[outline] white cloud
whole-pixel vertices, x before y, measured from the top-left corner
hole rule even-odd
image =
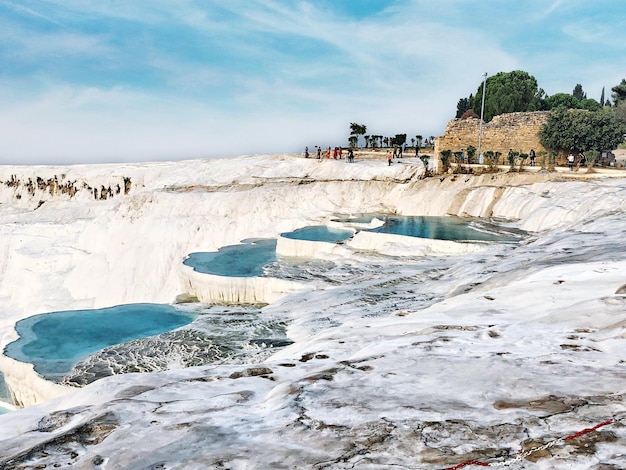
[[[12,38],[18,53],[32,60],[33,75],[6,80],[0,88],[0,122],[9,132],[0,145],[0,158],[6,162],[19,158],[73,161],[171,159],[210,155],[298,151],[305,145],[345,145],[349,122],[362,122],[375,134],[439,135],[455,113],[457,101],[476,91],[484,74],[522,69],[536,76],[540,86],[550,93],[569,91],[579,82],[590,95],[600,82],[592,76],[602,72],[602,66],[571,67],[571,56],[558,47],[535,52],[542,39],[535,38],[534,50],[517,45],[514,52],[505,49],[505,30],[480,27],[461,2],[402,1],[374,16],[350,17],[323,9],[316,2],[246,1],[221,2],[217,5],[184,0],[174,7],[167,1],[139,2],[80,0],[45,0],[60,22],[77,14],[82,18],[132,21],[151,33],[133,38],[118,36],[113,28],[110,35],[92,34],[87,30],[60,28],[57,33],[27,32],[16,27],[0,33],[3,39]],[[53,51],[64,51],[63,78],[35,61]],[[171,35],[179,26],[184,28],[180,44],[171,49],[152,39],[159,36],[162,27]],[[93,65],[117,70],[102,82]],[[556,14],[561,2],[555,2],[539,12]],[[211,54],[193,56],[192,51],[208,49]],[[529,22],[535,10],[524,17]],[[74,69],[82,78],[74,80]],[[608,81],[607,89],[618,81]]]

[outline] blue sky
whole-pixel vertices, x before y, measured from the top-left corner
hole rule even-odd
[[[371,134],[440,135],[455,113],[458,100],[476,91],[483,75],[522,69],[534,76],[547,94],[570,93],[578,82],[589,97],[599,100],[603,85],[609,98],[610,88],[626,77],[626,4],[621,0],[271,0],[0,0],[0,164],[36,164],[171,160],[262,153],[300,152],[304,147],[346,145],[350,122],[363,123]]]

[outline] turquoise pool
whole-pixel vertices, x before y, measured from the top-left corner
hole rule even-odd
[[[277,260],[276,251],[276,239],[248,239],[237,245],[231,245],[220,248],[217,252],[198,252],[190,253],[183,263],[200,273],[234,277],[253,277],[262,275],[264,266]]]
[[[298,240],[315,241],[335,243],[346,240],[354,235],[354,230],[329,227],[320,225],[321,226],[309,226],[297,229],[291,232],[282,233],[281,236],[286,238]]]
[[[101,309],[51,312],[27,318],[18,322],[15,328],[21,338],[5,346],[4,354],[17,360],[33,364],[37,372],[48,379],[58,381],[68,374],[77,362],[106,347],[170,331],[192,322],[197,315],[184,312],[169,305],[153,304],[130,304]]]
[[[338,222],[345,223],[365,224],[369,223],[375,218],[384,222],[380,227],[363,230],[379,233],[385,233],[424,238],[454,241],[478,241],[511,242],[520,240],[522,235],[519,231],[510,230],[490,223],[473,219],[472,220],[449,216],[442,217],[430,216],[404,216],[373,214],[362,214],[357,216],[334,219]]]

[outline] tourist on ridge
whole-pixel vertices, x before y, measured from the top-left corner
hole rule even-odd
[[[573,169],[575,158],[573,154],[574,153],[570,153],[567,160],[570,171],[573,171]]]
[[[387,154],[388,166],[390,166],[392,162],[393,155],[392,155],[391,151],[388,151]]]
[[[462,164],[465,163],[465,151],[462,147],[461,152],[461,162]]]
[[[338,148],[338,153],[339,159],[342,159],[343,150],[341,146],[339,147]]]
[[[336,146],[333,150],[333,157],[336,161],[337,159],[338,150]]]
[[[352,148],[348,149],[347,161],[350,163],[352,163],[354,160],[354,156]]]
[[[587,164],[585,155],[583,153],[579,153],[580,157],[578,164],[578,168],[586,166],[586,164]]]
[[[321,147],[317,147],[317,159],[320,160],[321,158]]]
[[[530,158],[530,164],[531,166],[535,166],[535,161],[536,157],[534,149],[531,149],[529,154]]]
[[[305,158],[309,158],[309,151],[308,146],[306,146],[304,152],[304,154]]]

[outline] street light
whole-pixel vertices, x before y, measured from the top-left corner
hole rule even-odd
[[[481,152],[482,135],[483,121],[484,107],[486,91],[486,83],[487,73],[484,73],[483,77],[484,77],[483,85],[482,98],[481,111],[479,129],[478,153],[479,163],[483,164],[483,160]]]

